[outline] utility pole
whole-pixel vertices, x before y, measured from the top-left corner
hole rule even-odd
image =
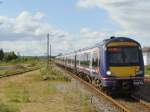
[[[52,38],[53,34],[49,35],[51,36],[50,45],[50,69],[52,69]]]
[[[52,67],[52,66],[51,63],[52,65],[51,60],[51,42],[50,44],[50,67]]]
[[[47,71],[49,68],[49,48],[50,50],[49,45],[49,32],[47,35]]]

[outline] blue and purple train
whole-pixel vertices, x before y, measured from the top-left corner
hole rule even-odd
[[[141,45],[136,41],[132,39],[124,37],[112,37],[109,39],[104,40],[100,43],[99,43],[92,47],[88,48],[81,49],[72,53],[66,54],[68,55],[57,56],[56,59],[56,63],[75,72],[81,76],[81,77],[89,79],[90,81],[94,81],[95,83],[103,88],[113,91],[113,90],[117,91],[119,90],[132,91],[135,89],[140,87],[144,82],[144,65]]]

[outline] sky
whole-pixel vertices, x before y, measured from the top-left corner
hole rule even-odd
[[[22,55],[28,55],[32,56],[39,55],[44,55],[46,52],[46,37],[49,32],[50,36],[50,41],[52,45],[52,54],[56,55],[60,53],[65,53],[73,51],[82,48],[91,46],[99,42],[112,36],[125,36],[130,38],[135,39],[140,42],[142,46],[150,46],[150,37],[149,39],[150,31],[150,0],[88,0],[29,0],[0,0],[0,47],[6,51],[13,51],[18,52]]]

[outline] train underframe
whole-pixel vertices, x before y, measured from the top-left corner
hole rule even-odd
[[[104,80],[93,77],[90,77],[88,74],[88,76],[84,73],[80,73],[83,75],[81,76],[80,74],[80,78],[81,77],[85,80],[93,84],[100,89],[106,92],[107,94],[115,96],[114,95],[122,94],[120,95],[130,95],[136,93],[144,83],[144,80],[142,79],[129,79],[123,80],[125,79],[119,80],[121,79],[117,80],[119,79],[110,79]]]
[[[90,79],[95,81],[93,82],[96,82],[96,84],[99,88],[103,90],[107,93],[111,95],[111,94],[115,95],[114,94],[116,95],[121,94],[129,95],[133,94],[139,90],[140,88],[144,83],[145,82],[141,79],[142,80],[130,79],[125,80],[121,79],[123,80],[118,79],[120,80],[114,79],[109,79],[105,80],[97,79],[95,80],[94,76],[93,78]]]
[[[88,82],[93,84],[94,85],[98,88],[106,92],[107,94],[115,96],[114,95],[122,94],[129,95],[130,95],[138,91],[141,85],[143,85],[144,81],[142,80],[133,80],[135,79],[121,80],[114,79],[110,78],[112,79],[103,80],[99,78],[93,77],[95,76],[91,77],[90,75],[86,75],[89,74],[81,71],[75,70],[73,68],[58,64],[60,65],[58,66],[60,66],[66,69],[75,73],[80,77]],[[135,83],[136,82],[138,83]]]

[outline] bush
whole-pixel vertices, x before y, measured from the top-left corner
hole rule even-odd
[[[4,57],[4,53],[2,49],[0,49],[0,60],[2,61]]]
[[[72,80],[67,76],[66,76],[60,71],[55,68],[46,70],[46,68],[44,69],[42,69],[41,72],[44,80],[58,81],[64,81],[69,82]]]
[[[19,109],[15,108],[15,107],[3,104],[0,104],[0,112],[19,112]]]
[[[145,66],[145,73],[146,75],[150,75],[150,64],[149,66]]]

